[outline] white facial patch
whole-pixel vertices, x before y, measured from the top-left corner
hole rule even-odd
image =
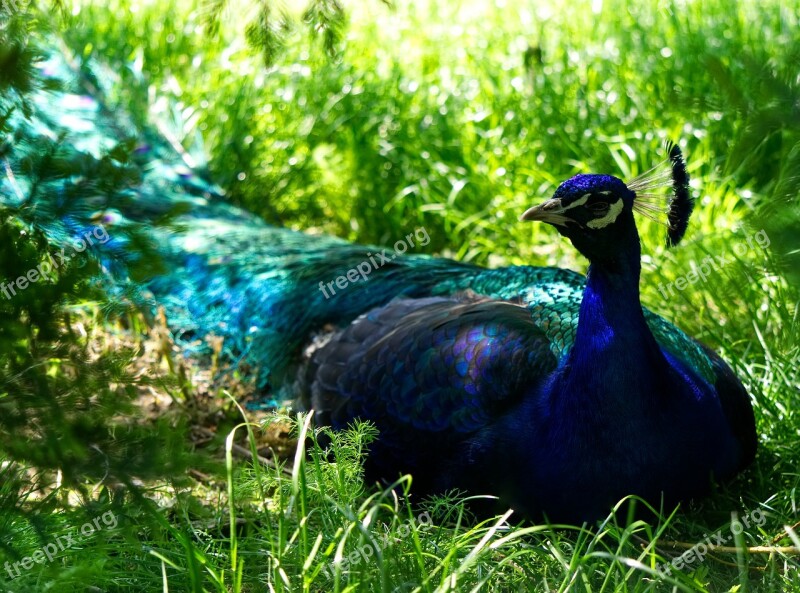
[[[597,229],[603,228],[614,222],[622,211],[623,209],[623,201],[619,198],[617,201],[611,204],[606,215],[600,218],[589,221],[586,226],[590,228]]]
[[[564,207],[562,211],[566,211],[570,209],[584,205],[592,194],[588,193],[582,196],[578,199],[568,205]]]

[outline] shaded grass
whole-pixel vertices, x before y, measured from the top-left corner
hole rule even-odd
[[[627,512],[613,512],[596,526],[518,525],[508,515],[476,523],[460,499],[451,497],[411,503],[391,490],[366,489],[360,479],[360,458],[375,432],[364,424],[339,434],[326,433],[330,449],[322,450],[306,416],[295,425],[301,444],[288,477],[280,466],[265,467],[257,463],[233,463],[228,439],[227,485],[216,512],[204,512],[191,491],[176,492],[171,505],[150,501],[156,490],[116,498],[104,493],[87,508],[69,510],[40,537],[17,534],[15,548],[28,554],[105,512],[112,511],[118,524],[79,538],[80,550],[69,550],[51,563],[22,574],[5,585],[23,587],[43,581],[76,587],[90,582],[99,590],[160,589],[162,580],[170,590],[209,591],[245,591],[264,586],[276,591],[466,591],[483,589],[497,591],[718,591],[749,582],[751,570],[768,590],[787,590],[797,579],[795,562],[779,553],[751,558],[719,552],[691,563],[691,571],[658,573],[685,550],[674,550],[668,542],[678,539],[690,545],[704,541],[715,531],[740,547],[770,544],[790,516],[782,501],[737,501],[733,511],[738,519],[759,516],[764,520],[751,521],[743,531],[732,530],[731,498],[716,496],[694,510],[675,512],[651,524],[633,520]],[[399,491],[407,490],[407,478],[398,483]],[[779,539],[785,546],[790,537]]]

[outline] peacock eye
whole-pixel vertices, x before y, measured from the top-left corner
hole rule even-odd
[[[609,204],[605,202],[597,202],[586,206],[595,214],[604,214],[608,212],[609,208]]]

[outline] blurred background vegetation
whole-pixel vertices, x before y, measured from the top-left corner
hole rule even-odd
[[[416,2],[389,6],[377,1],[342,7],[336,2],[316,2],[296,10],[277,3],[111,2],[101,4],[77,2],[68,9],[62,36],[79,55],[109,62],[117,76],[114,101],[132,112],[142,126],[155,126],[187,151],[194,163],[205,165],[232,200],[275,224],[328,232],[361,242],[392,243],[399,230],[424,224],[433,239],[426,250],[486,264],[524,263],[584,266],[547,228],[515,224],[517,215],[576,172],[609,172],[628,179],[662,159],[665,137],[683,142],[699,204],[680,261],[700,260],[763,228],[771,239],[769,271],[781,273],[780,283],[760,270],[758,286],[726,270],[733,280],[714,287],[724,292],[730,322],[753,319],[735,314],[742,308],[761,308],[763,294],[785,288],[783,278],[797,287],[800,246],[794,229],[800,221],[800,98],[796,64],[800,55],[797,7],[785,2],[643,2],[634,6],[618,1],[559,3],[491,2]],[[661,231],[644,221],[645,269],[670,282],[682,266],[665,270]],[[763,265],[764,254],[755,251],[743,258]],[[702,310],[701,295],[680,294]],[[645,287],[645,301],[656,306],[659,297]],[[709,330],[688,320],[690,331]]]
[[[684,244],[676,251],[664,250],[664,229],[643,219],[643,303],[722,352],[754,393],[761,437],[768,455],[752,479],[750,505],[775,497],[776,516],[796,510],[800,444],[797,294],[800,287],[800,35],[800,5],[795,1],[657,1],[590,0],[573,2],[494,1],[344,2],[325,0],[285,4],[269,0],[60,0],[55,3],[0,0],[0,156],[12,150],[10,113],[26,111],[26,98],[38,88],[37,55],[62,50],[75,57],[115,109],[128,113],[139,130],[158,130],[181,155],[186,165],[206,173],[234,202],[275,224],[369,243],[390,244],[415,227],[424,226],[432,239],[425,251],[492,266],[514,264],[555,265],[582,270],[586,265],[551,228],[517,224],[517,216],[576,172],[605,172],[629,179],[664,158],[664,139],[682,142],[698,204]],[[109,297],[94,281],[97,265],[69,270],[58,284],[31,287],[24,302],[0,300],[2,452],[5,457],[33,468],[68,469],[73,486],[83,482],[93,510],[123,503],[110,492],[86,487],[110,472],[117,478],[158,474],[171,481],[188,463],[188,452],[177,443],[187,420],[173,417],[157,429],[110,421],[131,414],[130,402],[152,383],[127,367],[145,348],[135,340],[109,337],[147,332],[154,319],[135,307],[107,307]],[[53,240],[35,232],[36,209],[2,210],[2,278],[16,278],[53,245]],[[17,496],[26,473],[7,463],[4,508],[15,509],[0,519],[1,548],[18,558],[22,540],[32,549],[55,528],[38,527],[27,496]],[[678,278],[709,254],[726,254],[733,262],[709,279],[665,299],[658,287]],[[155,522],[147,545],[184,546],[190,576],[198,551],[178,526]],[[154,382],[180,400],[191,392],[190,380],[170,361],[168,371]],[[55,176],[46,146],[28,146],[44,181]],[[762,229],[770,240],[766,250],[754,242],[742,253],[733,250]],[[157,272],[156,256],[134,240],[130,245],[145,252],[144,265]],[[91,169],[122,185],[127,172]],[[43,509],[56,509],[55,492],[43,497]],[[717,583],[748,582],[724,573]],[[53,583],[67,577],[45,567]],[[175,515],[196,513],[194,501]],[[718,509],[742,508],[728,499]],[[699,583],[710,579],[700,567]]]

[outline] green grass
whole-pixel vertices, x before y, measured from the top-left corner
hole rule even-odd
[[[800,98],[796,65],[800,56],[798,2],[625,3],[619,0],[542,5],[522,2],[414,2],[390,9],[379,2],[352,4],[342,52],[333,58],[301,28],[287,35],[286,48],[270,68],[243,40],[247,10],[231,8],[216,37],[204,32],[205,11],[190,2],[70,2],[54,25],[77,54],[109,63],[108,97],[144,126],[156,127],[182,144],[197,164],[206,165],[233,200],[276,224],[327,232],[361,242],[392,243],[410,229],[424,225],[431,237],[428,251],[492,266],[512,264],[558,265],[583,270],[586,264],[551,228],[516,223],[519,213],[548,196],[562,180],[577,172],[606,172],[629,178],[662,159],[664,138],[682,141],[698,202],[684,245],[667,252],[663,228],[645,221],[640,225],[643,247],[643,303],[718,350],[730,362],[753,395],[761,450],[753,467],[708,499],[666,512],[651,526],[614,513],[594,526],[506,525],[472,522],[456,498],[416,505],[361,483],[359,457],[371,434],[367,426],[333,438],[333,462],[311,438],[298,452],[291,473],[236,458],[219,442],[225,466],[206,469],[216,480],[203,487],[183,476],[148,483],[143,489],[65,486],[34,495],[23,488],[33,469],[7,464],[0,472],[0,554],[15,562],[111,510],[119,525],[80,537],[79,546],[12,579],[0,569],[0,585],[8,590],[337,591],[800,591],[800,560],[795,553],[746,554],[746,546],[800,546],[797,511],[800,506],[800,399],[796,223],[800,222]],[[702,543],[710,533],[731,534],[732,512],[740,519],[762,514],[729,543],[737,552],[717,552],[664,579],[654,569],[684,552],[664,542]],[[730,257],[725,267],[665,298],[661,290],[711,253]],[[762,248],[754,238],[762,229],[770,244]],[[295,430],[311,436],[303,420]]]

